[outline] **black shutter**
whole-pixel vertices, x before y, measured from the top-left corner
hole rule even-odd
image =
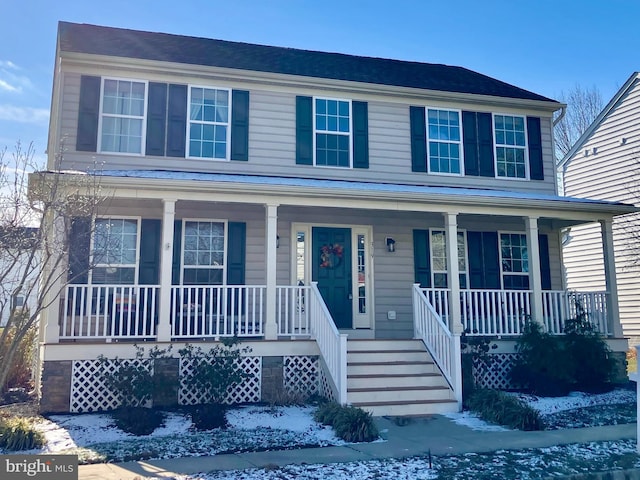
[[[173,251],[172,268],[172,285],[180,285],[181,271],[181,252],[182,230],[182,220],[175,220],[174,223]]]
[[[296,163],[304,165],[313,165],[313,120],[312,97],[296,96]]]
[[[500,270],[498,244],[498,236],[496,232],[475,232],[469,231],[467,234],[468,253],[469,261],[470,288],[475,289],[500,289]]]
[[[425,107],[410,106],[410,122],[412,171],[417,172],[427,172],[426,130]]]
[[[463,137],[464,164],[465,168],[465,176],[479,176],[478,140],[477,131],[477,117],[475,112],[462,111]]]
[[[473,289],[483,288],[484,284],[484,273],[482,247],[482,236],[481,232],[477,232],[467,231],[467,244],[469,267],[469,287]]]
[[[414,273],[415,283],[419,283],[421,287],[426,288],[431,287],[430,253],[429,230],[419,230],[415,229],[413,233],[414,259]]]
[[[249,91],[233,90],[232,95],[231,137],[231,160],[244,161],[248,161],[249,116]]]
[[[168,113],[167,130],[167,142],[166,155],[173,157],[185,157],[186,133],[187,109],[187,85],[175,85],[171,84],[169,88]]]
[[[352,115],[353,145],[354,154],[353,165],[354,168],[369,168],[369,156],[368,133],[368,102],[352,101]]]
[[[245,282],[245,267],[246,245],[246,224],[241,222],[228,222],[228,241],[229,249],[227,257],[227,285],[243,285]]]
[[[79,104],[77,132],[76,147],[76,151],[82,151],[97,152],[98,123],[100,99],[101,78],[92,76],[81,76]]]
[[[544,175],[542,149],[541,128],[540,118],[536,117],[527,117],[527,135],[529,155],[530,179],[535,180],[544,180]]]
[[[487,177],[495,177],[494,155],[493,138],[492,117],[490,113],[477,113],[478,141],[479,165],[479,175]]]
[[[150,82],[148,91],[147,128],[146,137],[146,155],[165,156],[166,123],[167,117],[167,84],[161,83],[154,83]]]
[[[76,217],[72,219],[69,235],[68,244],[69,258],[68,281],[72,284],[87,284],[90,264],[90,252],[91,230],[92,223],[90,217]]]
[[[160,255],[161,235],[161,221],[158,219],[142,219],[141,226],[139,273],[139,284],[151,285],[155,285],[159,284]]]
[[[547,234],[539,234],[540,267],[541,275],[541,284],[543,290],[551,290],[551,271],[549,251],[549,242]]]

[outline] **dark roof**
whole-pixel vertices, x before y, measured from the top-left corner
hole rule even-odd
[[[555,101],[545,97],[461,67],[341,54],[252,44],[219,40],[64,22],[59,22],[59,44],[62,51],[172,62],[294,75],[443,91],[542,101]]]

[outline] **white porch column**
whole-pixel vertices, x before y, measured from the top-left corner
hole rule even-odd
[[[603,253],[605,280],[607,295],[607,309],[610,333],[616,338],[622,338],[623,334],[619,314],[619,308],[617,282],[614,250],[613,227],[613,220],[600,220],[603,248]]]
[[[171,326],[170,322],[172,275],[173,253],[174,225],[176,199],[163,199],[163,212],[161,246],[160,292],[157,333],[157,340],[168,342],[171,340]]]
[[[56,261],[57,254],[53,253],[48,262],[44,254],[42,259],[46,262],[42,267],[43,271],[39,277],[43,279],[48,277],[52,279],[49,290],[45,295],[43,299],[43,304],[51,306],[41,311],[41,321],[44,326],[39,333],[39,341],[46,344],[59,343],[60,325],[60,311],[66,312],[66,305],[61,310],[58,305],[63,295],[66,303],[66,290],[67,274],[64,270],[65,266],[60,264],[56,265],[51,265]],[[46,228],[49,232],[48,238],[45,242],[52,242],[48,247],[54,252],[62,252],[64,249],[63,245],[66,240],[65,236],[70,232],[66,232],[64,218],[58,215],[55,216],[51,215],[46,218]],[[40,296],[37,290],[30,294],[34,296]],[[57,301],[53,298],[58,296]],[[51,269],[56,269],[52,273]]]
[[[277,204],[266,204],[265,250],[266,264],[266,317],[264,329],[265,340],[273,340],[277,339],[276,308],[276,284],[277,278],[276,274],[277,258]]]
[[[540,252],[538,230],[538,221],[537,217],[525,217],[527,241],[530,289],[532,290],[532,298],[531,313],[533,320],[544,326],[542,291],[542,286],[540,266]]]
[[[449,327],[453,333],[461,334],[464,329],[462,323],[460,303],[460,290],[457,237],[457,213],[445,213],[445,230],[446,254],[448,261],[447,269],[448,275],[448,285],[451,292],[449,305],[450,319],[450,323]]]

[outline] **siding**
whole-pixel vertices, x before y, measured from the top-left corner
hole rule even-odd
[[[638,175],[640,163],[638,153],[640,146],[640,82],[636,79],[627,92],[611,110],[584,145],[569,161],[564,178],[565,193],[569,196],[628,202],[639,205],[640,184]],[[632,344],[638,343],[640,335],[640,270],[637,264],[638,253],[637,236],[628,232],[640,229],[640,222],[631,220],[631,227],[625,225],[625,218],[617,218],[614,222],[614,240],[620,313],[624,335],[632,338]],[[566,267],[567,287],[577,289],[605,288],[600,229],[599,224],[586,227],[571,228],[572,241],[563,250]],[[620,141],[624,138],[626,143]]]

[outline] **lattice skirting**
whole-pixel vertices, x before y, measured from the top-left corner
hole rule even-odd
[[[283,362],[283,377],[284,389],[290,393],[296,393],[306,397],[317,394],[319,390],[319,362],[317,356],[285,356]]]
[[[323,362],[319,362],[319,394],[323,397],[329,400],[337,401],[336,393],[332,386],[332,382],[328,373],[325,369]]]
[[[497,354],[490,354],[490,361],[486,364],[480,360],[476,355],[473,359],[473,376],[476,386],[501,390],[511,390],[519,388],[510,380],[509,373],[515,361],[518,357],[518,354],[512,353],[501,353]]]

